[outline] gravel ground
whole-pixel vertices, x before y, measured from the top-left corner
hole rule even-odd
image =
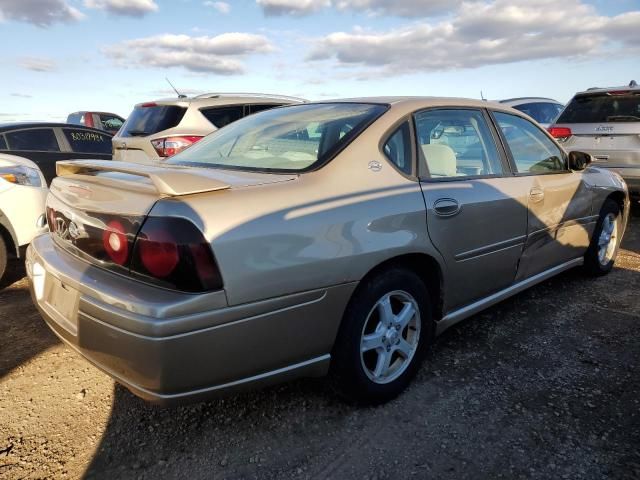
[[[601,279],[586,278],[577,270],[566,273],[498,305],[454,327],[438,339],[432,353],[411,387],[400,398],[382,407],[360,409],[341,403],[322,380],[308,380],[201,404],[165,409],[143,403],[61,344],[46,327],[31,304],[23,271],[17,266],[0,299],[0,479],[35,478],[249,478],[269,479],[292,478],[379,479],[433,478],[452,479],[506,478],[563,479],[640,479],[640,219],[633,219],[613,274]]]

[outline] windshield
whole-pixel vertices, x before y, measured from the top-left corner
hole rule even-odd
[[[258,113],[224,127],[167,161],[170,164],[266,171],[286,172],[307,170],[330,159],[350,142],[363,130],[388,109],[387,105],[348,103],[292,105]]]
[[[615,122],[640,122],[640,92],[623,92],[614,94],[601,93],[582,95],[574,97],[560,116],[556,123],[592,123]]]

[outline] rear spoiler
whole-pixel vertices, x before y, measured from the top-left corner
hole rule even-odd
[[[56,165],[57,176],[66,176],[80,174],[92,174],[98,172],[113,172],[129,174],[148,178],[159,193],[164,196],[177,196],[229,189],[230,185],[208,175],[205,170],[178,166],[158,166],[106,160],[76,160],[74,161],[59,161]]]

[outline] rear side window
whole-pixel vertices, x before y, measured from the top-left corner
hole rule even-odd
[[[236,105],[238,106],[220,107],[216,108],[202,109],[201,112],[214,127],[221,128],[238,120],[243,117],[243,105]]]
[[[538,122],[544,124],[549,124],[554,122],[562,110],[562,105],[548,102],[533,102],[512,107],[531,117]]]
[[[277,107],[282,106],[283,105],[277,104],[256,104],[252,105],[248,105],[248,113],[251,114]]]
[[[0,135],[0,150],[5,150],[7,149],[7,145],[3,135]]]
[[[494,112],[495,117],[511,152],[518,173],[525,173],[540,174],[566,171],[567,169],[562,151],[539,128],[529,121],[520,117],[500,112]]]
[[[116,116],[110,115],[100,114],[99,117],[102,129],[108,131],[117,131],[121,128],[124,123],[122,119]]]
[[[90,153],[111,154],[112,152],[111,136],[96,132],[87,130],[75,129],[63,129],[64,134],[70,145],[73,152],[82,153]]]
[[[137,106],[133,111],[125,123],[119,135],[123,137],[148,136],[176,126],[180,123],[187,109],[179,106],[150,104],[147,106]]]
[[[10,150],[40,151],[53,152],[59,152],[60,150],[58,143],[53,130],[49,128],[34,129],[23,130],[6,133],[6,139]]]
[[[405,122],[402,126],[397,129],[388,139],[383,148],[385,154],[394,165],[408,176],[412,173],[412,163],[411,144],[409,123]]]
[[[640,92],[638,93],[606,94],[601,93],[581,95],[574,97],[557,120],[557,123],[592,123],[615,122],[640,122]]]

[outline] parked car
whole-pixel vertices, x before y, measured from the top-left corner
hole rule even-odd
[[[503,105],[472,100],[392,97],[355,99],[289,106],[262,112],[227,126],[158,166],[96,161],[60,162],[47,204],[51,234],[38,237],[28,249],[27,269],[37,307],[52,330],[72,347],[141,397],[163,403],[205,398],[218,393],[305,376],[328,374],[347,397],[366,403],[385,402],[402,391],[414,375],[435,335],[477,312],[562,271],[581,265],[592,274],[601,275],[611,271],[628,218],[629,202],[625,185],[617,174],[589,166],[590,156],[576,152],[567,154],[544,129],[519,112]]]
[[[0,280],[4,276],[9,258],[24,258],[24,249],[36,235],[46,232],[45,201],[48,190],[43,176],[36,164],[25,158],[12,155],[0,154]]]
[[[72,124],[81,125],[94,128],[105,131],[113,135],[117,133],[124,123],[125,119],[118,115],[113,113],[103,112],[96,112],[80,111],[69,114],[67,119],[67,123]]]
[[[112,159],[111,134],[93,128],[77,127],[64,123],[36,123],[20,123],[0,124],[0,153],[7,153],[28,158],[36,164],[42,172],[48,184],[55,175],[55,163],[60,160],[77,159]]]
[[[176,99],[159,100],[137,104],[120,132],[113,139],[114,160],[138,163],[149,163],[175,155],[212,132],[248,115],[283,105],[300,103],[305,100],[291,97],[257,94],[232,94],[212,93],[189,98],[183,96]]]
[[[563,104],[553,99],[541,97],[522,97],[502,100],[499,102],[505,105],[516,109],[528,115],[545,128],[555,121],[564,108]]]
[[[580,150],[592,154],[598,166],[612,170],[620,174],[628,184],[631,196],[640,200],[640,87],[633,80],[629,85],[621,87],[593,88],[575,95],[550,130],[551,134],[568,150]]]

